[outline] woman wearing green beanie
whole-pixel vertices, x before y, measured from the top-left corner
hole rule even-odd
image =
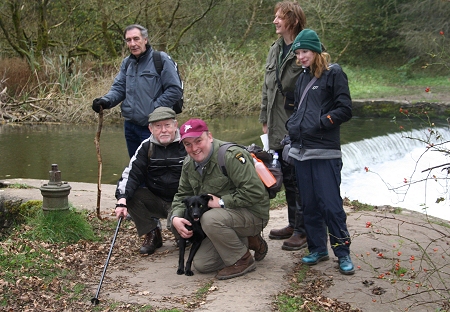
[[[321,261],[329,259],[327,245],[328,235],[333,253],[338,259],[340,272],[347,275],[354,274],[354,266],[350,257],[350,237],[346,223],[346,214],[343,208],[343,203],[340,193],[342,158],[340,143],[340,125],[352,118],[352,106],[347,76],[338,64],[330,64],[330,57],[328,53],[322,52],[320,40],[316,32],[310,29],[304,29],[295,39],[292,47],[297,59],[297,64],[303,67],[303,71],[297,80],[295,92],[295,103],[297,108],[286,124],[291,140],[291,148],[288,155],[294,159],[297,181],[301,196],[304,215],[304,220],[308,243],[309,255],[302,258],[302,263],[309,265],[314,265]]]
[[[277,3],[274,8],[274,18],[273,22],[278,39],[271,45],[266,62],[259,121],[262,125],[263,134],[268,134],[269,148],[281,156],[283,149],[282,141],[287,133],[285,126],[287,120],[294,110],[294,96],[295,84],[303,68],[296,63],[296,58],[292,49],[292,44],[297,35],[306,27],[306,16],[298,3],[293,1],[282,1]],[[285,239],[282,245],[283,250],[294,251],[306,247],[306,239],[300,198],[295,177],[294,166],[284,161],[280,158],[281,167],[283,174],[283,182],[288,213],[288,225],[278,229],[270,229],[269,238],[281,240]]]

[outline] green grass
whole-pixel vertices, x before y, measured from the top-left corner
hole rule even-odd
[[[8,246],[8,250],[0,249],[0,267],[2,267],[3,273],[3,278],[7,281],[14,283],[18,278],[25,277],[38,277],[49,281],[56,277],[61,277],[65,274],[57,269],[58,262],[49,251],[37,244],[28,244],[25,242],[19,242],[19,243],[12,241],[6,241],[4,246]],[[16,276],[16,272],[20,272],[20,276]]]
[[[212,281],[207,282],[207,283],[197,290],[196,295],[196,299],[200,299],[204,298],[213,284],[213,281]]]
[[[47,212],[39,211],[36,216],[28,220],[28,224],[32,229],[24,234],[27,238],[40,241],[54,243],[60,242],[69,243],[77,242],[82,239],[94,241],[96,239],[92,227],[86,220],[86,212],[79,212],[73,209],[65,211],[53,211]]]
[[[345,206],[350,206],[356,211],[374,211],[374,206],[372,205],[362,203],[357,200],[354,200],[350,201],[346,196],[343,200]]]
[[[275,209],[283,206],[286,205],[285,192],[286,191],[282,190],[281,191],[277,193],[276,197],[270,200],[270,209]]]
[[[68,273],[57,269],[59,261],[48,248],[47,243],[72,243],[81,240],[88,240],[93,241],[98,239],[94,234],[92,227],[87,221],[85,213],[76,211],[72,209],[68,211],[49,212],[45,213],[41,210],[37,211],[32,217],[27,218],[27,222],[24,226],[27,230],[23,232],[15,232],[3,241],[3,248],[0,249],[0,266],[3,272],[3,278],[11,282],[13,282],[22,276],[30,277],[35,276],[49,281],[56,277],[61,278]],[[85,286],[79,285],[74,289],[76,291]],[[20,206],[27,205],[28,202]],[[16,275],[20,272],[20,276]]]
[[[13,183],[8,186],[8,188],[19,189],[23,189],[34,188],[24,183]]]
[[[412,74],[406,76],[400,71],[390,68],[377,68],[345,67],[344,65],[344,70],[348,76],[351,93],[353,99],[390,98],[392,97],[407,96],[423,97],[423,100],[433,100],[432,96],[434,92],[448,92],[448,88],[450,81],[450,76],[441,76],[429,75],[425,72]],[[430,93],[425,92],[426,87],[430,88]]]
[[[300,289],[303,285],[301,283],[305,280],[309,267],[305,265],[301,265],[295,273],[295,282],[291,283],[290,288],[286,291],[285,291],[277,297],[275,303],[278,311],[283,312],[309,311],[319,312],[326,311],[325,309],[311,302],[307,303],[300,295],[296,294],[296,290]]]

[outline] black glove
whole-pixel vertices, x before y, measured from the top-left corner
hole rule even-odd
[[[93,100],[92,109],[97,113],[101,112],[100,111],[100,108],[106,109],[110,107],[110,102],[104,99],[100,98],[97,98]]]

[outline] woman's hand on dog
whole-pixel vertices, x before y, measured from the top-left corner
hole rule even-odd
[[[182,238],[188,239],[189,238],[193,235],[193,231],[186,228],[186,224],[188,226],[192,226],[192,225],[187,219],[178,217],[174,217],[172,220],[172,224],[175,228]]]

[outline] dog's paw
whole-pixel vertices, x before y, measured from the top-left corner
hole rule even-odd
[[[177,272],[178,275],[183,275],[185,273],[183,269],[178,269]]]
[[[185,275],[188,276],[193,276],[194,274],[194,272],[190,270],[186,270]]]

